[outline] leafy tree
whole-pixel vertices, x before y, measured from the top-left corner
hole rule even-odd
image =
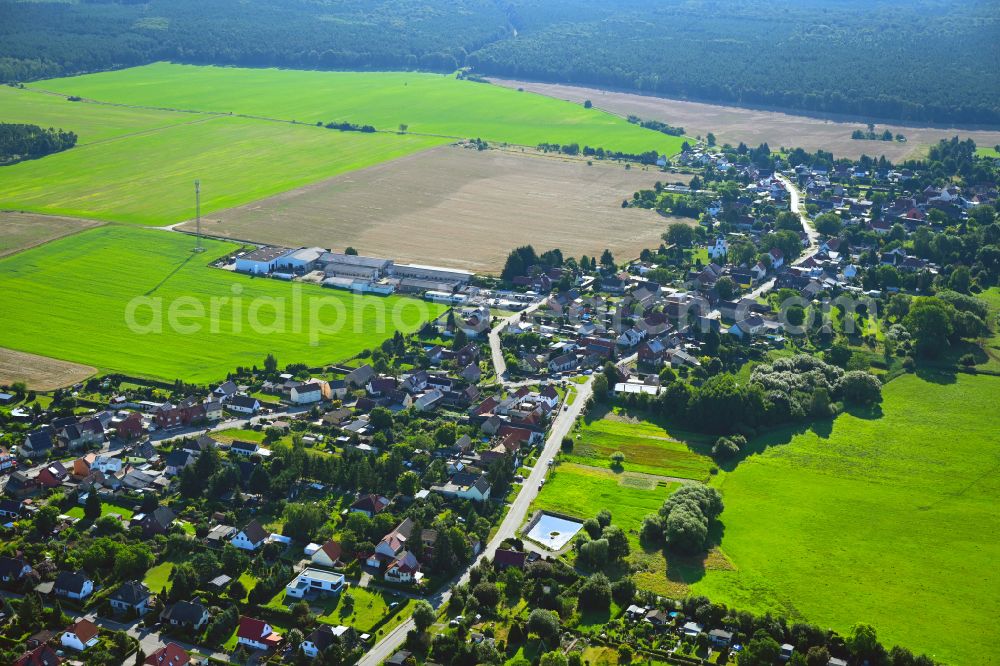
[[[903,321],[905,327],[914,339],[917,352],[925,356],[935,357],[948,347],[950,337],[954,330],[951,314],[943,301],[933,297],[918,297],[913,299],[910,309]]]
[[[758,630],[745,647],[745,649],[739,660],[740,666],[772,666],[777,662],[780,655],[780,645],[772,637],[762,630]]]
[[[102,508],[102,504],[99,496],[96,491],[92,490],[87,497],[84,510],[85,517],[89,520],[93,521],[101,516]]]
[[[308,541],[326,521],[326,515],[321,507],[313,504],[289,503],[285,507],[283,514],[284,522],[282,533],[298,541]]]
[[[608,541],[608,554],[610,559],[615,560],[622,560],[628,556],[630,548],[626,534],[619,526],[610,525],[604,528],[601,538]]]
[[[544,640],[552,639],[557,637],[560,630],[560,623],[558,615],[552,611],[539,608],[535,608],[529,615],[527,626],[528,632],[536,635]]]
[[[568,666],[568,660],[565,654],[560,650],[554,650],[543,654],[542,654],[539,661],[539,666]]]
[[[47,537],[57,525],[59,513],[59,509],[51,505],[46,505],[37,511],[35,515],[33,524],[36,531],[41,535]]]
[[[733,298],[737,291],[737,287],[734,280],[728,276],[722,276],[715,284],[716,291],[722,300],[729,300]]]
[[[276,373],[278,368],[278,363],[277,359],[273,353],[269,353],[265,358],[264,363],[264,370],[268,375],[272,375]]]
[[[608,578],[602,573],[595,573],[587,578],[579,588],[578,607],[582,612],[609,610],[612,598],[611,584]]]
[[[835,236],[841,232],[842,224],[840,217],[833,213],[825,213],[814,218],[813,223],[816,230],[820,233],[829,236]]]
[[[399,492],[408,497],[413,497],[420,489],[420,478],[418,474],[412,470],[408,470],[399,477],[397,485]]]
[[[412,616],[418,631],[424,632],[432,626],[436,620],[436,613],[430,603],[422,599],[415,602],[415,604]]]
[[[668,226],[667,232],[663,234],[663,238],[667,243],[681,247],[690,247],[694,241],[695,236],[693,228],[687,224],[679,223],[674,223]]]

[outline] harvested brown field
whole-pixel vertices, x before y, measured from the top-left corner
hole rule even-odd
[[[43,215],[10,211],[0,211],[0,257],[8,255],[102,224],[98,221],[67,217]]]
[[[839,157],[858,158],[861,154],[884,155],[891,161],[922,156],[928,146],[943,138],[972,138],[980,148],[1000,144],[1000,130],[968,130],[927,126],[877,125],[878,132],[885,129],[905,135],[906,143],[856,140],[850,138],[855,129],[867,129],[864,123],[792,114],[778,111],[759,110],[686,101],[567,85],[493,79],[493,83],[579,103],[589,99],[595,107],[624,116],[634,115],[683,127],[688,136],[704,136],[709,132],[715,133],[719,143],[758,145],[766,141],[772,149],[784,146],[788,148],[799,147],[812,151],[822,148]]]
[[[440,265],[482,272],[499,272],[511,248],[530,243],[539,251],[559,247],[566,256],[598,255],[607,247],[619,260],[636,257],[643,248],[658,246],[669,223],[679,220],[694,224],[694,220],[664,217],[653,211],[621,207],[622,200],[660,180],[666,183],[687,182],[691,177],[638,167],[627,169],[621,164],[558,157],[527,151],[485,150],[444,146],[337,177],[203,218],[202,231],[213,236],[292,246],[355,247],[360,253],[409,262]],[[189,221],[180,228],[191,231],[195,225]]]
[[[95,374],[97,370],[92,367],[0,347],[0,384],[7,385],[22,381],[32,390],[47,391],[72,385],[82,381]]]

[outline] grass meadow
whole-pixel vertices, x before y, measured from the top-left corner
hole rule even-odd
[[[653,150],[670,155],[679,152],[683,139],[638,127],[613,114],[549,97],[477,82],[457,80],[454,76],[409,72],[330,72],[195,66],[160,63],[130,69],[32,83],[31,87],[105,102],[267,117],[308,123],[340,121],[374,125],[379,130],[395,130],[404,123],[410,132],[534,146],[542,142],[565,144],[572,143],[635,153]]]
[[[707,481],[713,462],[709,457],[695,451],[658,424],[649,421],[632,419],[615,412],[608,412],[583,421],[578,430],[574,431],[574,447],[571,453],[562,455],[569,461],[601,467],[610,467],[610,456],[618,450],[625,455],[624,470],[629,471]]]
[[[199,382],[219,379],[236,366],[261,365],[267,353],[274,353],[282,366],[295,362],[318,364],[348,358],[400,330],[411,331],[443,311],[442,306],[403,297],[358,296],[314,286],[240,275],[207,267],[208,262],[237,247],[229,243],[204,241],[205,253],[193,254],[191,236],[113,225],[89,230],[0,260],[0,311],[11,314],[0,328],[0,346],[88,364],[102,370],[163,379]],[[320,326],[309,326],[311,316]],[[126,320],[130,313],[135,327]]]
[[[756,452],[718,480],[726,503],[722,548],[735,567],[732,571],[708,571],[690,585],[693,592],[742,608],[777,611],[792,619],[803,619],[844,632],[855,622],[872,622],[885,644],[899,643],[949,664],[1000,664],[1000,648],[990,640],[1000,608],[1000,540],[1000,519],[995,511],[1000,494],[1000,418],[997,414],[1000,377],[939,374],[929,372],[897,378],[886,386],[879,415],[844,415],[806,431],[782,431],[754,442]]]

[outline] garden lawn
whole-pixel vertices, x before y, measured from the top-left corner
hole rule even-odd
[[[900,644],[949,664],[1000,664],[1000,643],[982,638],[995,634],[995,619],[1000,612],[1000,540],[1000,521],[996,509],[1000,494],[1000,422],[997,411],[1000,377],[936,374],[928,373],[898,377],[884,388],[883,415],[874,419],[845,415],[804,432],[783,431],[752,442],[757,452],[719,479],[725,502],[723,549],[735,566],[733,571],[708,571],[691,591],[744,609],[777,611],[792,620],[802,619],[845,633],[854,622],[873,623],[885,645]]]
[[[282,365],[298,362],[314,365],[341,360],[378,344],[397,330],[413,331],[429,318],[438,316],[444,307],[411,298],[360,296],[313,286],[245,276],[207,267],[209,261],[234,249],[232,244],[205,240],[203,254],[192,253],[190,236],[118,226],[105,226],[0,259],[0,312],[11,313],[0,328],[0,346],[88,364],[106,371],[115,371],[137,376],[203,382],[220,379],[237,366],[261,365],[267,353],[274,353]],[[130,312],[135,326],[126,323]]]
[[[247,203],[351,170],[362,168],[447,142],[441,138],[387,134],[342,133],[321,128],[211,114],[173,114],[182,116],[183,123],[172,117],[161,120],[167,124],[157,129],[142,130],[81,145],[57,154],[4,167],[4,182],[0,192],[0,207],[39,213],[66,215],[155,226],[171,224],[195,217],[193,181],[200,178],[202,214]],[[113,109],[115,120],[108,123],[110,133],[121,112],[120,107],[74,104],[52,95],[46,99],[68,116],[62,121],[55,112],[47,114],[52,123],[70,130],[77,108]],[[20,91],[22,95],[34,96],[32,91]]]
[[[149,569],[143,581],[152,593],[157,594],[167,587],[169,579],[175,565],[173,561],[166,561]]]
[[[710,458],[694,451],[684,442],[680,441],[658,424],[648,421],[627,420],[613,412],[609,412],[602,418],[584,420],[580,428],[573,433],[574,447],[571,453],[562,455],[569,461],[604,467],[610,466],[610,456],[618,450],[625,455],[624,470],[706,481],[713,463]]]
[[[560,463],[549,476],[542,490],[532,505],[531,509],[560,513],[582,519],[592,518],[604,508],[612,512],[612,523],[627,531],[634,548],[638,545],[637,533],[645,516],[658,510],[666,498],[679,485],[652,477],[628,474],[617,474],[609,470],[570,463]]]
[[[404,597],[394,598],[391,592],[379,589],[371,589],[358,587],[352,585],[348,591],[334,599],[327,599],[322,603],[314,601],[312,605],[323,605],[325,612],[318,620],[324,623],[334,625],[344,625],[353,627],[360,633],[370,632],[390,613],[389,604],[397,601],[401,604],[408,603],[408,599]],[[355,600],[349,607],[345,602],[345,597],[348,593]],[[408,614],[407,609],[403,608],[398,612]]]
[[[132,510],[115,505],[106,503],[102,503],[101,508],[101,517],[113,514],[119,515],[127,521],[131,520],[133,514]],[[82,520],[85,518],[85,510],[83,506],[74,506],[67,511],[65,515]]]
[[[36,82],[29,87],[106,102],[295,120],[310,124],[333,121],[372,125],[381,130],[394,130],[406,123],[409,132],[460,138],[474,138],[533,146],[543,142],[561,144],[574,143],[633,153],[655,150],[668,156],[679,152],[684,139],[639,127],[613,114],[557,99],[476,82],[457,80],[454,76],[411,72],[332,72],[210,67],[159,63],[124,70]]]

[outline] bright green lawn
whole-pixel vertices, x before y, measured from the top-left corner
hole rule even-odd
[[[63,96],[45,94],[40,92],[3,86],[0,90],[0,114],[4,122],[13,122],[35,124],[45,128],[52,127],[72,131],[78,135],[77,146],[83,146],[118,137],[165,128],[175,125],[204,120],[204,115],[145,109],[139,109],[78,102],[69,102]]]
[[[605,508],[611,511],[613,523],[627,531],[638,530],[644,517],[648,514],[656,512],[676,485],[651,478],[625,474],[617,474],[609,470],[569,463],[560,463],[550,475],[545,485],[530,509],[551,511],[584,519],[592,517]],[[637,544],[636,534],[630,534],[630,540]]]
[[[143,581],[153,593],[158,593],[168,586],[169,578],[173,570],[175,563],[171,561],[166,561],[149,569]]]
[[[0,260],[0,312],[12,313],[0,328],[0,346],[91,364],[98,368],[151,377],[200,381],[217,380],[239,365],[260,365],[267,354],[273,351],[282,366],[291,362],[325,363],[345,358],[378,344],[397,329],[414,330],[427,318],[438,316],[443,307],[411,298],[358,296],[319,287],[244,276],[206,267],[207,262],[233,248],[228,243],[205,241],[206,253],[192,254],[190,236],[110,225],[87,231]],[[137,329],[133,331],[125,321],[131,304]],[[153,312],[162,311],[162,329],[157,333]],[[297,317],[295,292],[300,295]],[[185,328],[171,326],[171,319]]]
[[[855,622],[872,622],[887,645],[898,643],[952,664],[1000,664],[1000,646],[991,640],[1000,608],[1000,520],[996,509],[1000,494],[1000,421],[997,410],[1000,379],[986,376],[935,376],[931,382],[908,374],[885,386],[882,418],[869,419],[846,415],[804,433],[782,432],[755,444],[772,446],[746,460],[720,481],[725,500],[723,549],[735,565],[736,571],[710,571],[691,591],[742,608],[779,611],[790,619],[805,618],[821,626],[844,632]]]
[[[369,632],[390,613],[389,604],[398,601],[401,605],[410,602],[404,597],[393,597],[391,592],[379,589],[370,589],[353,586],[345,593],[337,597],[311,602],[313,605],[322,606],[324,613],[318,618],[321,622],[334,625],[344,625],[353,627],[360,633]],[[350,595],[354,600],[353,604],[345,604],[345,595]],[[408,615],[407,609],[403,608],[399,612]]]
[[[1000,158],[1000,152],[997,151],[995,147],[991,147],[981,146],[982,147],[977,147],[976,154],[982,157]]]
[[[254,115],[308,123],[342,121],[373,125],[380,130],[394,130],[406,123],[410,132],[500,141],[533,146],[542,142],[565,144],[572,143],[636,153],[653,150],[670,155],[679,152],[683,139],[641,128],[611,114],[553,98],[475,82],[457,80],[454,76],[407,72],[333,72],[205,67],[160,63],[130,69],[33,83],[31,87],[102,101],[178,109]]]
[[[694,451],[662,427],[649,421],[633,422],[625,421],[610,412],[606,417],[586,422],[574,434],[574,447],[571,454],[561,454],[568,460],[584,464],[606,467],[610,466],[610,455],[620,450],[625,456],[624,470],[702,480],[707,480],[712,463],[711,459]]]
[[[215,115],[172,114],[168,119],[147,119],[143,110],[140,122],[121,117],[122,108],[68,102],[52,95],[43,98],[60,111],[47,114],[53,124],[75,130],[76,110],[109,109],[114,119],[131,129],[148,121],[164,122],[162,129],[82,145],[54,155],[5,167],[0,196],[0,207],[42,213],[68,215],[157,226],[194,218],[193,180],[201,179],[203,214],[260,199],[334,175],[386,161],[446,142],[440,138],[386,134],[342,133],[321,128]],[[43,97],[31,91],[14,91],[23,97]]]
[[[119,515],[126,520],[131,520],[133,514],[132,510],[115,505],[106,503],[102,503],[101,508],[101,517],[113,514]],[[84,506],[74,506],[66,512],[66,516],[83,520],[85,516]]]

